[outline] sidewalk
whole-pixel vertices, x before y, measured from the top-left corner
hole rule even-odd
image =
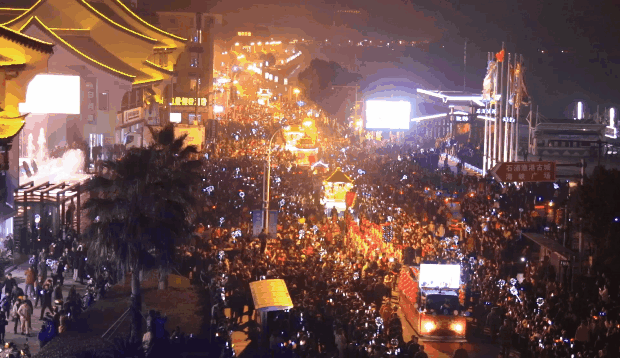
[[[23,348],[26,341],[29,345],[32,356],[39,352],[38,333],[45,321],[40,320],[41,306],[39,305],[34,311],[31,322],[31,338],[20,334],[20,327],[18,327],[17,334],[14,334],[14,322],[9,318],[9,324],[6,328],[5,342],[12,342],[16,344],[19,349]],[[17,282],[18,286],[23,289],[25,288],[25,272],[29,266],[27,258],[25,261],[14,266],[9,266],[6,271],[6,273],[11,272],[13,277]],[[68,272],[65,272],[65,278],[63,288],[63,297],[66,298],[72,286],[75,285],[77,291],[80,295],[84,295],[86,291],[86,285],[82,285],[72,280],[72,271]],[[31,298],[33,305],[35,300]],[[18,262],[18,258],[16,258],[16,262]]]

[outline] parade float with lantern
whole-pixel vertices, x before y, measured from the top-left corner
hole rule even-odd
[[[284,128],[284,135],[286,142],[286,149],[292,153],[295,156],[297,165],[304,166],[311,166],[318,161],[318,148],[317,139],[318,135],[314,120],[310,118],[306,118],[301,125],[291,125]]]
[[[347,198],[350,201],[351,194],[349,194],[352,190],[354,185],[353,180],[349,178],[339,167],[323,181],[323,197],[321,202],[325,207],[327,211],[331,210],[335,207],[340,212],[347,210]]]

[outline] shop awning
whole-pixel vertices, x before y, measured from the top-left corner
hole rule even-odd
[[[293,304],[284,280],[280,279],[272,279],[268,280],[264,280],[252,282],[250,283],[250,287],[255,307],[255,309],[265,312],[270,311],[284,310],[293,308]]]

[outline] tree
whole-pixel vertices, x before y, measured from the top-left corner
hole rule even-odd
[[[154,266],[167,270],[173,259],[177,242],[189,234],[194,216],[194,184],[198,179],[197,173],[200,163],[191,159],[192,153],[196,153],[196,148],[192,146],[183,148],[184,136],[175,140],[173,126],[168,126],[160,131],[153,131],[155,143],[147,148],[133,148],[117,161],[104,161],[102,173],[94,177],[88,184],[90,197],[85,204],[91,223],[87,229],[86,239],[90,257],[98,261],[109,260],[116,263],[121,269],[131,271],[131,300],[132,320],[131,340],[140,340],[142,328],[140,278],[139,274],[140,270]]]

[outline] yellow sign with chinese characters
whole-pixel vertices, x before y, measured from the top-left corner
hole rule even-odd
[[[184,97],[183,97],[174,97],[172,100],[171,105],[176,106],[207,106],[207,98]]]

